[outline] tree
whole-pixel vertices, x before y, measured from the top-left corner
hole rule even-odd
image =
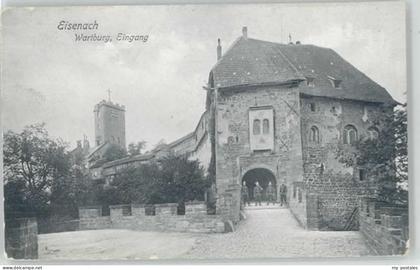
[[[352,167],[359,167],[368,169],[370,177],[371,175],[378,187],[377,194],[378,199],[384,202],[406,204],[408,200],[408,195],[406,187],[408,181],[407,132],[407,116],[406,105],[402,105],[394,110],[384,114],[374,124],[379,132],[376,137],[367,138],[363,137],[359,139],[351,149],[342,147],[338,151],[339,160],[347,166]]]
[[[22,215],[26,216],[35,215],[47,215],[50,201],[51,189],[53,182],[57,179],[66,177],[69,171],[70,165],[70,158],[68,154],[65,150],[67,145],[60,140],[54,140],[49,137],[44,124],[35,124],[24,128],[22,132],[18,133],[11,131],[6,132],[4,136],[4,170],[5,200],[6,208],[9,212],[5,215]]]
[[[131,156],[139,155],[142,154],[142,149],[143,151],[146,146],[146,141],[139,141],[141,142],[134,143],[130,143],[128,146],[128,154]]]
[[[169,156],[160,160],[144,164],[138,167],[130,167],[124,170],[116,176],[111,184],[110,190],[112,190],[115,201],[114,203],[141,203],[145,204],[168,203],[178,203],[182,204],[185,202],[195,200],[203,200],[205,192],[210,185],[209,179],[204,176],[204,172],[198,161],[190,161],[185,157]]]
[[[116,144],[110,144],[107,149],[106,149],[103,157],[106,162],[107,160],[107,162],[123,158],[127,156],[127,154],[126,150],[122,147]]]

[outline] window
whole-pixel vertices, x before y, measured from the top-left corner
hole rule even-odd
[[[310,110],[313,112],[317,111],[316,110],[316,104],[314,103],[310,103]]]
[[[364,169],[359,169],[359,180],[362,181],[366,180],[366,173]]]
[[[254,119],[253,124],[253,134],[256,135],[260,134],[261,132],[261,128],[260,126],[261,124],[259,119]]]
[[[294,184],[293,191],[293,198],[296,198],[296,194],[297,188]]]
[[[314,87],[314,78],[312,77],[306,77],[306,80],[307,86]]]
[[[332,86],[337,89],[341,88],[341,82],[343,81],[330,76],[328,76],[328,78],[330,81]]]
[[[264,119],[263,122],[263,134],[268,134],[269,132],[269,121],[268,119]]]
[[[253,107],[249,109],[249,135],[250,149],[251,151],[262,150],[274,150],[274,126],[273,124],[274,120],[273,113],[273,108],[268,106],[262,107]]]
[[[298,190],[298,202],[301,203],[302,201],[302,192],[299,188]]]
[[[319,143],[319,131],[317,127],[316,126],[312,126],[310,130],[310,132],[309,141],[312,142]]]
[[[379,132],[377,128],[375,127],[372,127],[368,128],[368,137],[370,140],[374,140],[378,139],[379,135]]]
[[[344,144],[351,144],[355,143],[358,139],[357,131],[355,127],[351,125],[348,125],[344,128],[343,139]]]

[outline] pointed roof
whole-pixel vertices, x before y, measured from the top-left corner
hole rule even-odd
[[[214,86],[221,89],[242,86],[264,84],[270,84],[302,81],[310,78],[314,78],[314,87],[301,83],[300,91],[305,95],[318,96],[346,99],[395,104],[396,102],[386,90],[357,69],[331,49],[311,45],[274,43],[255,39],[239,37],[210,71]],[[341,80],[340,87],[334,88],[332,79]]]

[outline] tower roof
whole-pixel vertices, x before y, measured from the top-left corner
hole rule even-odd
[[[273,83],[282,83],[290,81],[302,81],[312,77],[314,81],[314,87],[304,86],[300,88],[301,93],[308,95],[347,99],[395,104],[396,102],[386,90],[357,69],[333,50],[312,45],[290,44],[281,44],[243,37],[238,38],[211,70],[211,76],[215,87],[222,88]],[[339,90],[331,82],[332,78],[341,81]]]

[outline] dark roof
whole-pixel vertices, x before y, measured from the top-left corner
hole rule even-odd
[[[313,45],[291,44],[282,44],[240,37],[234,43],[212,69],[210,76],[212,76],[214,87],[221,88],[231,88],[229,87],[275,83],[280,83],[304,80],[308,77],[313,77],[315,87],[306,86],[301,82],[301,93],[314,96],[322,96],[343,99],[350,99],[367,101],[371,102],[396,103],[387,91],[353,66],[331,49],[319,47]],[[333,86],[330,77],[342,81],[339,90]]]
[[[152,159],[153,157],[154,159],[154,154],[142,154],[140,155],[126,157],[119,159],[113,161],[107,162],[103,165],[103,168],[108,168],[110,167],[119,165],[129,163],[140,161],[147,161]]]
[[[88,158],[90,158],[101,149],[106,145],[109,143],[107,142],[105,142],[103,143],[98,146],[97,146],[94,148],[92,150],[88,155]]]

